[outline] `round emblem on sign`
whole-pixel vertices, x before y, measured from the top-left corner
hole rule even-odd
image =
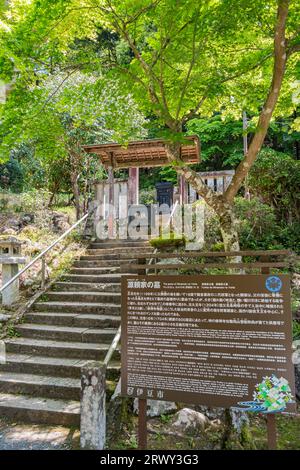
[[[271,292],[278,292],[280,291],[282,287],[282,283],[281,279],[277,276],[271,276],[266,279],[266,288]]]

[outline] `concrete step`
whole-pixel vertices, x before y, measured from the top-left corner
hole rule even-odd
[[[0,364],[0,371],[3,371],[17,373],[33,374],[60,377],[71,377],[80,379],[81,375],[81,369],[88,361],[74,358],[60,358],[43,356],[19,354],[8,353],[6,356],[6,362]],[[120,373],[120,361],[110,361],[106,371],[106,376],[107,380],[118,380]]]
[[[141,254],[146,253],[152,253],[154,249],[149,249],[149,245],[144,247],[125,247],[103,248],[88,248],[86,251],[87,254],[92,255],[105,255],[128,254],[130,258],[131,257],[135,255],[137,253]]]
[[[119,261],[120,257],[120,255],[116,253],[112,254],[93,254],[93,250],[92,249],[92,254],[85,254],[80,256],[79,260],[88,261],[94,260],[107,261]]]
[[[116,329],[107,328],[103,329],[79,327],[74,327],[51,325],[26,323],[15,327],[17,332],[20,333],[23,338],[38,338],[47,340],[66,341],[70,341],[90,343],[100,342],[105,343],[111,343],[117,331]]]
[[[0,393],[0,415],[8,417],[17,421],[21,421],[53,425],[72,426],[78,427],[80,423],[80,402],[78,401],[47,399],[43,397],[33,397],[29,396]]]
[[[79,267],[71,268],[69,271],[70,274],[75,274],[83,275],[81,274],[92,275],[115,274],[120,272],[120,266],[116,266],[114,267],[106,267],[108,268],[102,267]]]
[[[88,313],[99,314],[120,315],[120,306],[113,303],[84,303],[73,301],[75,302],[68,302],[50,301],[48,302],[37,302],[32,306],[32,310],[40,312],[71,313]]]
[[[64,281],[60,281],[55,283],[52,287],[52,291],[75,291],[79,292],[81,291],[100,292],[104,291],[109,292],[120,292],[121,287],[119,282],[114,283],[112,282],[103,283],[81,282]]]
[[[123,276],[119,273],[114,274],[91,275],[81,274],[82,275],[74,274],[68,274],[64,275],[62,280],[66,282],[70,281],[72,282],[99,283],[114,283],[121,282],[121,276]]]
[[[75,261],[74,260],[73,266],[77,268],[94,267],[101,268],[101,267],[105,268],[112,267],[118,267],[120,266],[120,262],[118,259],[114,260],[93,260],[95,259],[85,260],[80,259]]]
[[[20,373],[6,372],[0,371],[0,393],[8,393],[39,396],[50,398],[55,398],[71,400],[80,400],[80,378],[61,377],[57,377]]]
[[[73,313],[34,312],[28,312],[24,317],[24,319],[27,323],[45,325],[59,325],[72,327],[101,328],[118,328],[121,321],[121,317],[116,315],[83,314]]]
[[[69,426],[78,426],[80,419],[80,391],[81,369],[87,361],[103,361],[120,324],[121,278],[120,265],[129,262],[136,262],[131,255],[146,249],[144,243],[115,244],[110,242],[104,246],[97,243],[93,244],[88,253],[76,261],[68,274],[64,276],[57,282],[32,307],[24,316],[25,323],[17,324],[16,329],[21,337],[6,340],[6,362],[0,365],[0,414],[20,420],[48,424],[63,424]],[[120,351],[118,347],[107,369],[107,398],[112,394],[120,374]],[[118,259],[128,253],[129,261]]]
[[[104,260],[102,259],[98,260],[97,257],[90,256],[90,259],[83,259],[85,260],[80,259],[74,262],[73,266],[77,268],[101,268],[105,269],[110,268],[120,268],[121,265],[126,264],[134,264],[138,262],[138,258],[123,259],[109,260]]]
[[[31,355],[35,354],[40,356],[83,359],[88,360],[103,360],[109,348],[109,344],[97,343],[69,342],[26,338],[18,338],[5,341],[6,347],[6,352],[11,353],[24,354]],[[117,349],[112,359],[119,360],[120,358],[120,353]]]
[[[58,292],[49,291],[45,295],[49,301],[72,301],[90,303],[98,303],[100,302],[117,304],[120,305],[121,301],[121,293],[109,292],[99,292],[80,291]]]
[[[99,248],[106,248],[104,249],[113,248],[117,248],[119,247],[123,248],[134,247],[150,247],[149,242],[146,240],[138,241],[130,240],[111,240],[109,242],[105,241],[102,241],[92,242],[89,246],[90,249]]]

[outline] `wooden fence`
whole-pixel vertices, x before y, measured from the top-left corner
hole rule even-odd
[[[159,273],[160,271],[177,270],[179,271],[204,272],[208,269],[217,268],[226,270],[241,269],[247,272],[253,270],[269,273],[271,269],[287,269],[291,267],[295,259],[292,253],[287,250],[261,250],[257,251],[249,250],[244,251],[232,252],[205,252],[199,251],[171,253],[167,252],[125,255],[120,255],[121,262],[121,272],[125,273],[148,274]],[[135,263],[129,262],[131,257],[138,261]],[[167,260],[178,260],[178,262],[171,263]]]

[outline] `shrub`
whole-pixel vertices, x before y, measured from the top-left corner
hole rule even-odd
[[[21,201],[21,210],[25,212],[27,212],[41,210],[47,207],[50,196],[50,192],[46,190],[36,190],[34,189],[32,190],[22,194]]]
[[[300,253],[300,222],[296,221],[297,222],[287,224],[283,223],[280,228],[279,239],[280,243],[286,248],[288,248],[296,252],[296,253]]]
[[[247,200],[241,197],[235,197],[234,210],[237,220],[237,227],[241,249],[291,249],[296,252],[300,250],[300,224],[296,222],[289,224],[279,222],[276,217],[275,209],[271,206],[262,202],[257,198]],[[215,251],[223,251],[224,248],[221,234],[219,221],[217,216],[211,209],[206,206],[205,211],[205,245],[204,249]]]
[[[147,205],[150,204],[154,204],[156,200],[155,190],[150,189],[148,190],[141,190],[139,196],[140,205],[141,204]]]
[[[270,206],[262,202],[257,198],[247,200],[241,197],[235,197],[234,209],[238,222],[238,229],[241,249],[269,249],[282,247],[279,238],[280,238],[280,227],[277,222],[274,209]]]
[[[270,148],[264,148],[261,151],[255,163],[250,172],[248,182],[251,193],[258,196],[266,203],[274,207],[276,216],[279,221],[286,221],[291,222],[296,221],[300,222],[300,161],[293,159],[290,155],[276,151]]]

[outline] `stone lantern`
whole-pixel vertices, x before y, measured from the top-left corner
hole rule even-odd
[[[21,256],[21,246],[23,242],[14,237],[7,237],[3,238],[0,238],[0,264],[2,264],[2,287],[17,274],[19,270],[19,264],[26,264],[26,258]],[[18,300],[19,294],[19,279],[16,280],[2,292],[2,304],[8,306]]]

